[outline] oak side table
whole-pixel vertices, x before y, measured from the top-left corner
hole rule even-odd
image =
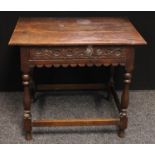
[[[32,127],[51,126],[80,126],[85,125],[89,126],[94,125],[115,125],[119,127],[118,134],[120,137],[124,137],[124,131],[127,127],[128,118],[127,115],[127,111],[129,96],[129,86],[131,82],[132,73],[134,66],[134,47],[138,45],[146,45],[145,41],[137,31],[130,21],[126,18],[116,17],[102,17],[72,18],[46,18],[20,18],[18,21],[12,36],[8,45],[20,46],[21,64],[22,75],[24,90],[24,129],[26,133],[26,139],[28,140],[32,139]],[[108,87],[113,97],[119,112],[119,116],[116,118],[83,119],[57,120],[48,120],[44,119],[40,120],[32,120],[31,113],[31,104],[34,91],[32,74],[34,67],[74,67],[78,66],[80,67],[89,66],[87,67],[96,66],[111,66],[112,73],[114,68],[120,65],[124,67],[124,84],[121,99],[120,101],[114,88],[113,75],[111,74]],[[41,86],[43,89],[53,87],[58,87],[55,89],[72,88],[97,88],[93,84],[69,85],[65,84],[63,85],[58,85]],[[42,88],[38,86],[37,89]]]

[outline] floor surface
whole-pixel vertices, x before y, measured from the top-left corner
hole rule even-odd
[[[128,128],[126,131],[126,138],[119,138],[116,133],[117,129],[115,126],[85,127],[69,127],[33,128],[33,140],[27,142],[24,138],[23,130],[22,125],[23,109],[22,104],[23,92],[1,92],[0,95],[0,143],[38,143],[65,144],[63,143],[77,144],[81,143],[84,144],[88,144],[92,143],[96,144],[103,143],[101,144],[110,143],[155,143],[155,91],[143,91],[130,91],[130,102],[128,110],[129,121]],[[53,118],[57,119],[68,118],[92,118],[109,116],[114,116],[118,115],[116,108],[113,103],[109,102],[105,100],[103,92],[95,92],[73,91],[68,91],[66,92],[58,92],[42,93],[38,93],[36,101],[32,105],[32,115],[33,119],[42,118]]]

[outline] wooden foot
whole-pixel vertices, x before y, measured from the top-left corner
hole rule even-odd
[[[28,140],[32,140],[32,133],[30,132],[26,132],[25,139]]]
[[[123,138],[125,137],[125,130],[119,129],[118,132],[118,137]]]

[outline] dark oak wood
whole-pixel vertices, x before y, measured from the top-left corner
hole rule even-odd
[[[26,139],[32,139],[32,126],[64,126],[97,125],[117,125],[119,129],[117,134],[121,137],[123,137],[128,123],[127,111],[129,100],[129,87],[131,82],[133,67],[134,69],[134,47],[138,45],[146,45],[145,41],[132,24],[127,18],[115,17],[89,17],[85,18],[20,18],[17,23],[16,27],[10,40],[9,45],[17,45],[22,48],[20,52],[21,56],[21,69],[23,74],[22,76],[24,88],[24,129],[26,133]],[[115,102],[119,112],[119,116],[115,118],[87,119],[57,120],[38,120],[32,121],[31,114],[31,104],[36,90],[44,90],[53,89],[57,90],[62,89],[104,89],[103,85],[95,84],[69,84],[41,85],[35,86],[33,79],[33,68],[37,67],[41,68],[46,67],[48,68],[53,67],[78,67],[76,66],[82,67],[86,66],[90,67],[95,66],[99,67],[102,66],[110,66],[111,70],[108,85],[108,96],[109,100],[113,96]],[[116,66],[124,66],[124,83],[122,95],[120,100],[115,90],[114,71]]]
[[[52,90],[100,90],[107,89],[107,86],[106,85],[101,83],[97,83],[93,84],[94,83],[90,83],[86,84],[38,84],[37,86],[37,90],[41,91]]]
[[[80,119],[64,120],[41,120],[37,121],[39,120],[34,120],[32,123],[33,126],[38,127],[45,126],[43,127],[47,126],[45,127],[52,126],[89,126],[104,125],[119,125],[120,123],[120,119],[118,118],[103,118],[105,119],[101,118],[103,119]]]
[[[12,45],[39,45],[51,46],[52,45],[95,45],[140,45],[146,43],[140,35],[135,28],[127,18],[109,17],[98,17],[76,18],[47,18],[21,18],[19,19],[11,39],[9,44]]]
[[[26,134],[26,139],[28,140],[32,139],[32,131],[31,110],[31,105],[32,99],[31,101],[30,85],[30,68],[28,62],[29,57],[27,56],[29,56],[29,52],[25,48],[21,48],[21,69],[23,73],[22,77],[23,81],[24,91],[24,103],[23,101],[24,105],[24,127]]]

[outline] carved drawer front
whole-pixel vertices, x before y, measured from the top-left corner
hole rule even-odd
[[[114,47],[96,46],[78,46],[80,47],[73,46],[71,47],[67,46],[63,47],[59,46],[60,47],[32,47],[30,50],[30,60],[47,60],[72,59],[100,59],[117,58],[115,59],[125,58],[125,48],[121,47]]]

